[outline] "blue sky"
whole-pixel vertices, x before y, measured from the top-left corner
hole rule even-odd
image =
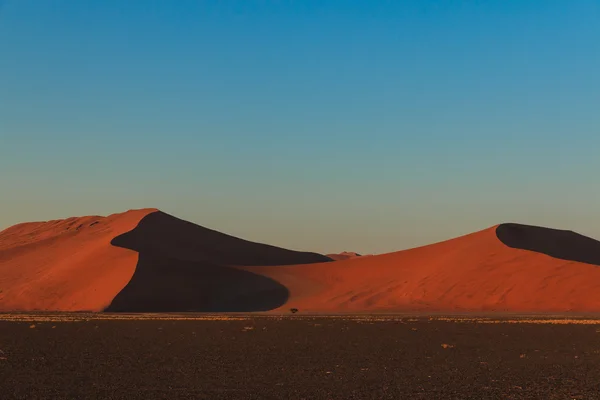
[[[51,1],[3,0],[0,9],[0,228],[24,221],[118,212],[131,208],[156,207],[180,217],[227,233],[291,248],[326,252],[343,250],[380,253],[433,242],[508,221],[571,229],[600,239],[600,14],[600,2],[595,0],[381,1]]]

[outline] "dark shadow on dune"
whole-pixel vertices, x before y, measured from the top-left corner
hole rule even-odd
[[[499,240],[506,245],[512,248],[527,250],[545,254],[555,258],[597,265],[600,265],[600,241],[587,237],[571,231],[561,230],[511,223],[506,223],[498,226],[496,230],[496,234]]]
[[[139,257],[134,276],[105,311],[120,312],[238,312],[267,311],[284,305],[290,295],[287,288],[270,278],[244,270],[235,268],[235,266],[264,266],[314,263],[332,261],[327,257],[314,253],[299,252],[247,241],[214,231],[179,219],[161,212],[155,212],[143,218],[135,229],[112,239],[112,245],[138,251]]]

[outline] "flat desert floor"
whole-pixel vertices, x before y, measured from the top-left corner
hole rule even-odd
[[[343,316],[256,316],[238,315],[218,316],[186,314],[170,315],[46,314],[2,314],[0,318],[0,391],[5,399],[289,399],[600,399],[600,320],[593,317],[510,317]]]

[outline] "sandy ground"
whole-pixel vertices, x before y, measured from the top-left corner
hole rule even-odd
[[[132,318],[106,320],[102,313],[76,320],[48,319],[49,315],[28,314],[23,320],[0,320],[0,387],[3,399],[210,399],[538,399],[598,399],[600,391],[600,323],[536,323],[516,317],[454,321],[425,317],[381,317],[349,316],[325,317],[301,316],[288,317],[239,315],[215,317],[187,315],[190,319]],[[544,321],[566,321],[562,318]],[[62,314],[67,319],[75,314]]]

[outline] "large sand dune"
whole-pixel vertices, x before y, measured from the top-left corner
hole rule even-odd
[[[0,233],[0,310],[129,311],[259,311],[274,309],[288,300],[288,292],[285,287],[267,277],[228,267],[234,266],[301,264],[332,261],[327,257],[312,253],[304,253],[246,241],[186,222],[154,209],[144,209],[103,217],[85,217],[39,223],[31,223],[16,225]]]
[[[497,311],[524,312],[600,312],[600,242],[571,232],[514,224],[504,224],[447,241],[404,251],[367,257],[350,257],[333,263],[329,257],[313,253],[299,252],[247,241],[198,226],[153,209],[131,211],[106,217],[85,217],[39,223],[19,224],[0,233],[0,310],[128,311],[133,312],[196,311],[222,312],[233,311],[287,311],[294,307],[303,312],[408,312],[412,311],[475,312]]]

